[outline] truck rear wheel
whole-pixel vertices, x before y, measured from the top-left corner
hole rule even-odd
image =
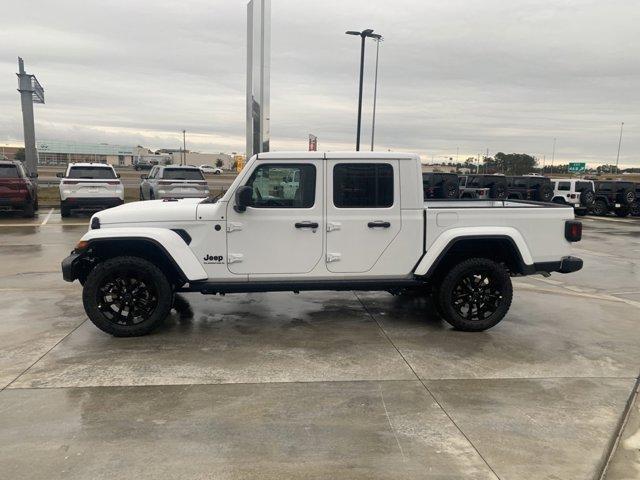
[[[83,304],[88,317],[100,329],[115,336],[123,337],[138,336],[148,334],[162,323],[170,312],[173,301],[173,290],[165,274],[157,266],[142,258],[130,256],[118,256],[105,261],[97,265],[89,274],[83,287]]]
[[[503,319],[511,305],[513,291],[509,273],[503,265],[485,258],[472,258],[461,262],[451,268],[442,281],[438,289],[436,297],[439,307],[439,311],[445,320],[455,328],[464,331],[482,331],[494,326]]]

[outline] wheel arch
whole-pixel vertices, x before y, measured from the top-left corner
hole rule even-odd
[[[88,232],[82,239],[87,245],[80,251],[78,278],[87,274],[90,269],[98,263],[107,259],[122,255],[135,256],[149,260],[163,270],[172,283],[180,286],[187,282],[207,279],[207,274],[183,238],[177,233],[171,230],[154,228],[152,232],[115,232],[115,230],[127,230],[125,229],[99,229]]]
[[[532,258],[527,246],[519,232],[513,232],[473,233],[461,235],[443,237],[443,235],[434,242],[418,264],[414,271],[415,275],[429,279],[441,275],[454,264],[465,259],[474,257],[487,258],[505,264],[511,274],[525,274],[529,272],[533,264]]]

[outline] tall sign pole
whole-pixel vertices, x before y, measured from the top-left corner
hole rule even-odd
[[[34,114],[33,103],[45,103],[44,98],[44,90],[34,75],[27,74],[24,67],[24,63],[22,58],[18,57],[18,62],[19,72],[17,73],[19,85],[18,90],[20,92],[23,117],[23,130],[25,149],[25,167],[29,174],[37,174],[37,153],[35,139]]]
[[[268,152],[270,147],[270,66],[271,0],[250,0],[247,6],[247,59],[246,122],[246,155],[247,161],[252,155],[262,152]]]

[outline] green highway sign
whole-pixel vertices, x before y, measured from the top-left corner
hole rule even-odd
[[[568,166],[568,171],[571,172],[584,172],[586,168],[586,163],[582,162],[583,163],[577,162],[570,162]]]

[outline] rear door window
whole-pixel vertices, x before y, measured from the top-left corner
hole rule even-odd
[[[558,187],[556,188],[560,191],[570,191],[571,187],[571,183],[570,182],[560,181],[562,182],[558,182]]]
[[[192,180],[196,181],[205,179],[202,173],[199,169],[171,168],[166,168],[163,172],[163,179],[174,180]]]
[[[14,165],[8,164],[4,164],[6,165],[0,165],[0,178],[20,178],[18,170],[16,166]]]
[[[575,185],[575,190],[578,191],[584,188],[592,189],[592,184],[589,182],[576,182]]]
[[[394,182],[392,165],[381,163],[344,163],[335,165],[333,171],[333,197],[334,205],[339,208],[387,208],[392,206],[394,201]]]
[[[85,166],[81,167],[71,167],[68,174],[68,178],[83,179],[115,179],[116,177],[113,169],[104,167],[96,167]]]

